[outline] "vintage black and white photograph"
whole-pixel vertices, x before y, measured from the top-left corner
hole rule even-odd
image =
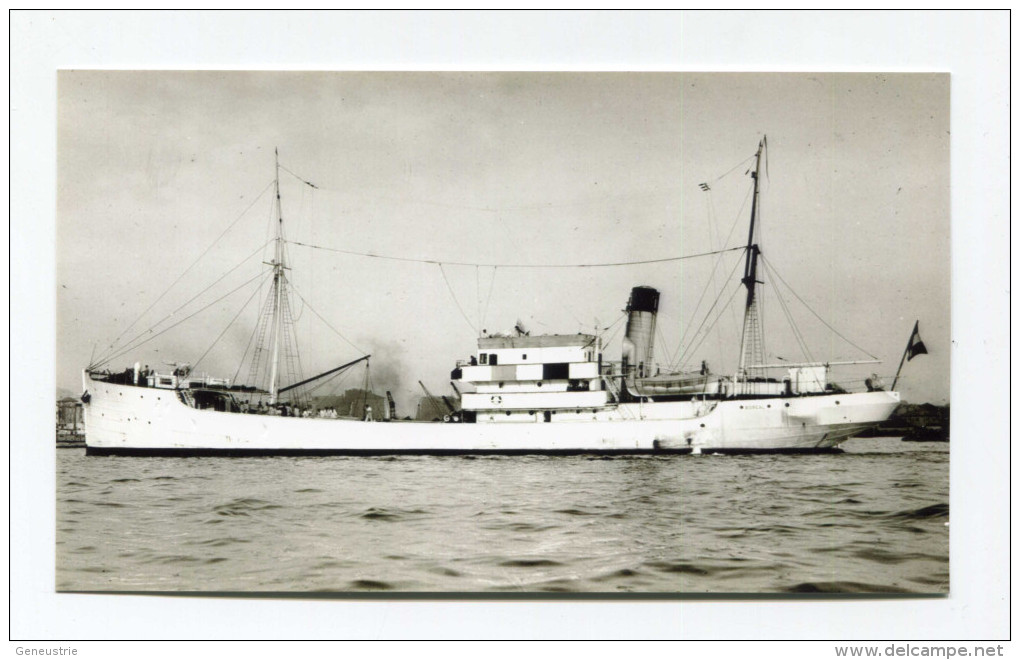
[[[10,357],[9,468],[10,639],[13,655],[159,656],[165,640],[188,640],[192,655],[259,654],[258,640],[289,644],[297,655],[337,654],[328,640],[684,640],[683,653],[771,650],[787,657],[1002,656],[1010,625],[1009,272],[1009,16],[997,11],[12,11],[10,19]]]
[[[56,591],[95,592],[566,594],[947,594],[950,586],[950,74],[763,72],[260,71],[63,69],[57,75],[56,324]]]

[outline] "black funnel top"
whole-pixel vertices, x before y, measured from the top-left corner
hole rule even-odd
[[[632,311],[657,313],[659,301],[659,293],[655,288],[644,286],[639,286],[632,289],[630,300],[626,311],[630,312]]]

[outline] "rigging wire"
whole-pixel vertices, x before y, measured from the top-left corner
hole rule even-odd
[[[670,353],[670,365],[672,365],[677,361],[690,328],[697,316],[701,305],[708,291],[709,287],[705,285],[699,298],[675,350]],[[729,242],[740,220],[752,191],[750,188],[735,216],[734,220],[723,244],[725,244]],[[723,258],[723,251],[720,251],[709,276],[709,283],[715,283],[715,276],[719,266],[722,262]],[[729,278],[734,274],[731,271]],[[716,295],[722,295],[721,291]]]
[[[279,165],[280,169],[286,172],[301,182],[313,189],[319,189],[318,186],[304,179],[287,168],[283,165]]]
[[[204,289],[145,330],[144,330],[120,346],[121,347],[136,341],[147,333],[151,333],[158,326],[171,318],[219,283],[228,276],[261,251],[266,246],[263,244],[216,280]],[[111,351],[103,356],[100,360],[91,366],[96,367],[100,366],[123,354],[123,351],[116,356],[111,356],[109,354],[121,349],[115,348],[111,344]]]
[[[749,161],[754,159],[756,155],[752,154],[739,162],[734,166],[721,175],[715,178],[710,180],[712,184],[713,183],[717,182],[735,171]]]
[[[710,247],[716,250],[716,233],[714,230],[716,226],[716,216],[713,196],[710,191],[706,198],[708,210],[709,226]],[[716,281],[714,275],[719,263],[721,262],[722,256],[719,256],[713,269],[713,274],[709,277],[712,284],[713,290],[717,295],[721,285]],[[722,332],[718,331],[714,333],[717,339],[717,344],[716,349],[719,356],[724,355]],[[738,213],[725,240],[719,243],[724,246],[729,241],[732,234],[736,227],[740,214]],[[673,356],[675,358],[679,350],[679,346]]]
[[[684,353],[680,358],[684,361],[678,366],[681,371],[687,364],[691,357],[693,357],[710,334],[706,331],[696,345]],[[709,325],[709,329],[715,326],[732,303],[735,298],[737,293],[742,289],[738,284],[734,289],[732,294],[725,304],[719,311],[714,321]],[[687,356],[685,360],[683,356]]]
[[[300,309],[300,313],[295,317],[293,318],[293,322],[296,323],[303,317],[303,314],[306,307],[302,299],[302,305]]]
[[[478,211],[497,214],[502,212],[540,210],[556,208],[570,208],[606,204],[609,200],[633,197],[648,197],[652,195],[668,195],[674,192],[672,188],[662,189],[658,187],[616,194],[599,195],[596,199],[578,199],[556,202],[550,202],[501,207],[479,206],[405,197],[401,198],[391,196],[352,191],[348,188],[335,188],[328,185],[318,185],[306,180],[281,164],[280,169],[312,188],[329,193],[358,198],[394,202],[399,204],[420,206],[424,205],[452,209]],[[738,167],[748,160],[746,159],[736,166]],[[719,177],[712,182],[723,178]]]
[[[283,322],[281,326],[283,336],[285,355],[285,362],[292,383],[303,379],[303,371],[301,365],[298,338],[287,286],[290,281],[283,275],[281,279],[282,293],[282,302]],[[303,389],[297,388],[290,397],[292,402],[302,403],[304,396]],[[289,351],[293,344],[293,353]]]
[[[607,331],[629,315],[625,312],[610,324],[601,329],[603,332]]]
[[[327,247],[290,240],[285,240],[286,243],[303,247],[338,253],[364,257],[406,262],[432,264],[452,266],[474,266],[500,268],[541,269],[617,267],[671,262],[715,255],[727,252],[746,249],[744,245],[706,252],[680,256],[655,259],[620,262],[612,262],[577,264],[535,264],[489,263],[461,262],[444,260],[404,257],[353,251]]]
[[[763,270],[771,282],[781,307],[802,353],[808,362],[815,362],[803,336],[795,322],[786,302],[783,297],[781,292],[776,284],[775,275],[770,267],[766,266],[763,260]]]
[[[442,263],[438,263],[443,279],[456,305],[462,316],[475,333],[478,334],[478,329],[473,325],[461,306],[447,277]]]
[[[362,388],[362,399],[361,410],[358,416],[363,419],[367,417],[367,404],[369,393],[369,389],[371,385],[370,374],[370,364],[368,360],[365,361],[365,370]]]
[[[656,330],[660,344],[665,347],[666,343],[665,337],[662,330],[662,324],[658,323],[656,325]],[[667,365],[667,371],[669,368],[669,364],[667,361],[666,367]],[[660,366],[656,364],[655,366]]]
[[[239,290],[261,277],[266,276],[266,273],[258,273],[258,274],[200,309],[170,326],[149,337],[137,343],[128,346],[118,353],[108,358],[102,363],[93,366],[94,368],[119,357],[145,344],[170,330],[187,321]]]
[[[241,314],[248,306],[255,297],[262,289],[266,280],[264,280],[252,293],[227,325],[203,354],[197,360],[192,363],[192,370],[195,370],[200,362],[204,359],[220,340]]]
[[[820,316],[810,307],[782,277],[770,262],[766,262],[763,256],[759,254],[762,258],[764,262],[768,263],[772,273],[786,286],[787,290],[791,293],[820,321],[830,330],[839,337],[852,346],[872,358],[877,360],[878,358],[854,343],[841,334],[831,325]]]
[[[126,333],[157,304],[163,299],[166,295],[215,245],[261,198],[273,183],[271,180],[255,198],[219,235],[167,288],[112,341],[106,350],[111,350]]]
[[[314,392],[337,379],[341,381],[347,374],[349,368],[340,370],[326,378],[320,380],[319,384],[309,388],[305,394],[310,397]]]
[[[361,192],[355,192],[348,189],[339,189],[326,186],[319,186],[308,182],[287,170],[293,176],[316,189],[349,197],[394,202],[400,204],[419,206],[423,205],[462,210],[471,210],[492,213],[498,213],[497,209],[486,207],[453,204],[426,200],[406,198],[403,199],[389,196],[368,194]],[[281,165],[281,169],[286,169]]]
[[[222,276],[186,302],[178,307],[165,318],[172,316],[181,310],[208,291],[214,286],[220,282],[261,251],[267,245],[263,244],[257,248],[244,259],[222,275]]]
[[[363,354],[367,353],[342,334],[320,314],[314,309],[294,286],[291,282],[290,288],[298,297],[302,301],[306,308],[314,314],[334,332],[338,336],[348,344],[354,348],[360,353]]]
[[[485,305],[484,311],[482,315],[481,325],[484,328],[490,303],[493,290],[493,287],[498,267],[494,266],[490,282],[489,290]]]
[[[732,234],[735,229],[749,198],[753,193],[754,188],[752,187],[748,191],[735,217],[735,219],[724,243],[728,243]],[[689,348],[680,353],[680,350],[687,336],[686,330],[682,335],[681,340],[676,352],[680,354],[677,363],[683,362],[678,365],[682,368],[690,358],[688,354],[694,355]],[[709,325],[705,335],[697,342],[697,347],[701,346],[707,336],[709,330],[717,324],[722,317],[723,312],[728,309],[736,292],[733,293],[730,299],[720,311],[713,322]],[[720,299],[725,290],[725,286],[719,293],[711,308],[707,311],[705,316],[692,338],[693,341],[707,321],[713,309]],[[712,181],[714,183],[718,181],[732,173],[749,161],[757,157],[753,155],[744,159],[729,170]],[[697,312],[707,292],[707,287],[703,290],[692,316],[692,320],[697,317]],[[714,265],[709,281],[714,282],[714,278],[716,270],[721,261],[721,255]],[[704,192],[708,192],[712,189],[707,183],[699,185]],[[760,219],[755,228],[757,234],[760,239],[761,233],[761,224]],[[761,330],[762,350],[764,350],[764,332]],[[735,267],[728,276],[727,280],[731,279],[735,271]],[[758,200],[751,200],[753,205]],[[739,259],[736,264],[739,265]],[[688,356],[686,360],[683,357]]]
[[[232,380],[233,383],[237,383],[237,379],[242,368],[245,360],[253,342],[257,331],[260,326],[260,324],[256,322],[253,326],[252,331],[247,344]],[[265,284],[265,280],[256,291],[261,292]]]
[[[354,365],[349,366],[323,379],[317,384],[312,387],[308,388],[305,394],[310,400],[329,397],[338,395],[339,387],[346,379],[349,376]],[[321,388],[325,387],[328,383],[330,387],[324,394],[313,396],[311,395]],[[337,405],[332,408],[336,412]],[[324,405],[320,399],[319,405]]]
[[[706,312],[701,322],[695,331],[691,336],[691,341],[693,342],[707,322],[714,309],[725,292],[725,286],[723,286],[716,297],[713,303]],[[690,344],[688,344],[688,348],[683,350],[673,363],[670,365],[671,369],[675,369],[690,351]],[[731,281],[735,273],[741,262],[738,258],[725,281]],[[681,339],[681,347],[687,337],[687,331]],[[714,323],[707,328],[709,329],[715,324]],[[689,331],[690,325],[687,326]]]
[[[629,315],[625,312],[609,325],[602,328],[600,334],[597,330],[596,334],[602,336]],[[604,354],[609,345],[615,338],[620,329],[625,327],[621,325],[614,330],[607,340],[602,341],[602,350]]]

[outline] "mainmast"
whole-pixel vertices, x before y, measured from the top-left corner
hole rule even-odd
[[[279,388],[278,377],[279,347],[281,334],[284,275],[283,225],[279,178],[279,168],[278,149],[274,149],[275,159],[275,195],[278,220],[276,233],[274,258],[271,264],[274,270],[273,279],[273,294],[274,298],[272,310],[273,329],[271,334],[272,338],[272,345],[270,369],[269,396],[269,405],[276,404]]]
[[[747,377],[746,367],[750,358],[755,365],[762,362],[761,349],[761,331],[755,294],[757,279],[757,266],[759,247],[754,241],[755,223],[758,211],[761,155],[766,146],[766,138],[762,137],[756,153],[754,169],[751,173],[753,184],[753,192],[748,240],[746,251],[744,275],[741,281],[747,290],[744,321],[741,343],[738,376]]]

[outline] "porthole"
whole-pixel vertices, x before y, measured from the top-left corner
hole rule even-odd
[[[789,407],[791,405],[788,403],[789,402],[785,403],[785,407]]]

